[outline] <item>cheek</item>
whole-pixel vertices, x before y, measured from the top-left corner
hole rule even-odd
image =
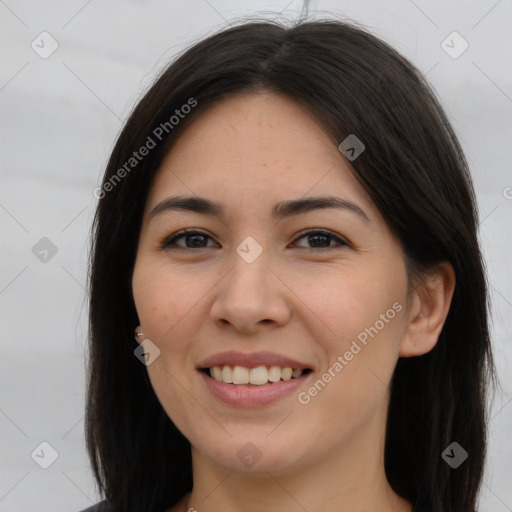
[[[152,265],[142,262],[135,266],[132,282],[134,300],[139,318],[145,334],[157,343],[164,343],[171,329],[191,312],[196,304],[205,296],[205,280],[194,279],[186,273],[167,268],[163,265]]]
[[[197,415],[193,401],[183,389],[189,389],[191,376],[187,371],[186,358],[189,348],[188,338],[183,332],[193,332],[193,315],[189,314],[200,297],[200,292],[192,279],[179,277],[179,272],[172,272],[167,268],[154,264],[147,260],[140,259],[135,266],[132,281],[133,296],[139,318],[145,337],[150,339],[160,350],[160,354],[147,368],[148,376],[155,394],[167,414],[181,431],[188,432],[193,428],[188,419]]]
[[[353,397],[370,399],[370,395],[389,382],[398,358],[400,344],[405,324],[404,319],[406,292],[405,270],[398,268],[393,272],[384,270],[377,275],[372,271],[348,273],[340,277],[330,279],[329,284],[321,289],[315,288],[310,289],[309,297],[312,310],[317,312],[318,317],[327,328],[322,328],[323,335],[315,337],[326,355],[324,372],[331,371],[324,379],[336,381],[335,385],[327,384],[331,388],[343,387],[345,391],[349,390]]]
[[[311,313],[309,317],[324,326],[326,335],[324,339],[333,350],[344,348],[346,342],[353,339],[366,328],[372,326],[392,305],[396,301],[402,298],[398,287],[384,279],[382,275],[376,276],[371,271],[358,269],[344,269],[340,272],[337,268],[336,270],[295,288],[296,293],[310,309]]]

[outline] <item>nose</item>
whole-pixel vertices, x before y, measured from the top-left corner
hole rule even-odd
[[[279,277],[278,272],[270,267],[272,263],[268,251],[264,250],[254,261],[248,262],[236,252],[231,256],[233,264],[231,269],[215,288],[217,292],[211,307],[210,315],[213,322],[224,328],[229,326],[238,331],[247,334],[254,334],[263,329],[269,329],[284,325],[288,322],[291,310],[290,293],[287,287]]]

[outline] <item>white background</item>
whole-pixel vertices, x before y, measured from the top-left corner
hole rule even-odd
[[[298,17],[303,1],[225,0],[150,1],[138,0],[81,0],[48,2],[0,0],[1,42],[0,80],[2,184],[0,191],[0,220],[3,238],[0,281],[1,340],[0,431],[0,512],[76,512],[98,500],[85,451],[83,425],[85,388],[84,373],[87,326],[87,305],[84,291],[89,232],[96,201],[91,192],[99,184],[109,153],[126,117],[153,79],[182,48],[246,15],[258,15],[285,21]],[[480,235],[488,269],[492,296],[493,342],[503,388],[493,401],[488,465],[480,508],[481,512],[512,512],[512,321],[511,222],[512,212],[511,134],[512,82],[509,51],[512,46],[512,0],[452,1],[401,0],[310,1],[310,13],[321,11],[316,18],[333,14],[360,21],[412,60],[434,85],[466,152],[474,179],[481,217]],[[58,452],[58,459],[47,469],[40,468],[30,454],[45,440]],[[446,53],[440,43],[456,30],[470,46],[456,59]],[[32,246],[46,236],[57,246],[57,253],[44,264],[32,253]],[[32,41],[42,46],[40,34],[46,30],[58,43],[57,51],[43,59],[31,47]],[[464,41],[454,39],[455,51]]]

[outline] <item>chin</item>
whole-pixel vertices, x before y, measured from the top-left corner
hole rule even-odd
[[[292,473],[298,469],[305,455],[297,452],[296,447],[305,445],[288,437],[286,444],[277,441],[271,442],[264,438],[268,436],[268,428],[264,433],[257,435],[248,434],[227,439],[222,443],[212,441],[208,446],[204,446],[204,438],[198,448],[200,452],[208,457],[215,463],[232,472],[256,475],[280,474]]]

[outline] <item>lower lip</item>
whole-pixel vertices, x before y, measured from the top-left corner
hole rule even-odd
[[[295,392],[313,373],[312,371],[297,378],[286,381],[280,381],[259,386],[255,385],[234,385],[218,381],[208,375],[205,372],[199,371],[206,385],[215,397],[228,404],[233,406],[250,408],[267,405]]]

